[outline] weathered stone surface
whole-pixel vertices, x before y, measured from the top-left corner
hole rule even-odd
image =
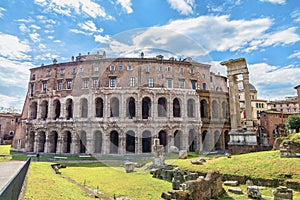
[[[198,160],[191,160],[191,163],[195,165],[202,165],[204,163],[202,161]]]
[[[175,146],[170,146],[169,151],[172,153],[178,153],[179,151],[179,149]]]
[[[287,188],[288,187],[281,186],[279,187],[276,188],[276,189],[272,191],[274,196],[274,200],[292,200],[293,198],[293,192],[292,190]]]
[[[251,186],[254,185],[254,184],[252,180],[247,180],[246,183],[247,186]]]
[[[179,159],[187,159],[188,155],[187,150],[180,150],[179,153]]]
[[[256,186],[247,186],[247,193],[248,197],[255,199],[261,199],[261,195],[258,187]]]
[[[300,144],[292,141],[290,140],[287,140],[283,141],[280,145],[280,157],[299,157],[300,153]]]
[[[238,187],[230,187],[232,188],[228,188],[228,191],[235,194],[243,194],[242,189]]]
[[[131,162],[127,162],[124,164],[126,173],[130,173],[134,171],[135,165],[135,163]]]
[[[238,181],[226,181],[225,180],[224,185],[229,186],[238,186],[239,185]]]
[[[161,198],[168,200],[169,200],[173,199],[171,198],[171,194],[167,192],[163,192],[161,196]]]
[[[186,175],[185,180],[187,181],[191,180],[195,180],[199,177],[198,173],[190,173],[190,172]]]

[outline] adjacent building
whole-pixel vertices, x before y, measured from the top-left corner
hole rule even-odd
[[[268,109],[273,110],[280,112],[286,113],[295,114],[299,113],[299,105],[298,100],[299,102],[298,96],[291,96],[289,97],[285,97],[285,99],[283,100],[279,100],[269,101],[268,104]]]
[[[17,113],[1,112],[0,115],[0,144],[11,144],[12,140],[16,130],[17,124],[18,123],[21,116],[21,115]]]

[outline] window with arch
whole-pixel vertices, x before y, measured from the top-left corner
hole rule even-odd
[[[175,98],[173,101],[173,117],[181,117],[181,111],[180,100],[179,102],[178,98]]]
[[[48,101],[44,100],[44,102],[43,100],[40,107],[41,109],[41,119],[44,120],[48,118]]]
[[[201,117],[206,118],[208,117],[208,108],[207,101],[203,99],[203,100],[200,101],[200,105]]]
[[[113,97],[112,99],[111,97],[110,104],[110,117],[119,117],[119,99],[117,97]]]
[[[126,116],[130,119],[131,119],[136,116],[135,99],[132,97],[131,97],[127,99],[127,103]]]
[[[151,115],[151,99],[148,97],[144,97],[142,100],[142,118],[144,119],[148,119]]]
[[[193,99],[189,99],[187,102],[187,116],[190,117],[195,117],[195,100]]]
[[[218,104],[216,100],[213,100],[212,103],[212,117],[214,118],[218,118],[218,114],[219,116],[218,111]]]
[[[66,119],[68,120],[72,118],[73,118],[73,100],[71,99],[67,99],[66,104]]]
[[[36,119],[37,117],[37,101],[36,103],[35,101],[31,103],[30,108],[30,119]]]
[[[83,118],[87,118],[88,116],[88,102],[86,98],[82,98],[80,102],[81,110],[81,117]]]
[[[55,99],[53,103],[54,109],[54,117],[52,118],[57,119],[60,117],[61,108],[61,104],[59,100],[57,98],[56,101]]]
[[[225,101],[223,101],[222,104],[222,117],[225,118],[226,118],[227,112],[227,106]]]
[[[166,117],[167,115],[167,102],[166,98],[162,97],[161,96],[158,100],[158,104],[157,108],[158,116],[161,117]]]
[[[103,117],[103,99],[99,97],[98,96],[95,100],[95,116],[100,118]]]

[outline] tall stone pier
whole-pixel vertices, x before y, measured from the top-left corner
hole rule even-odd
[[[257,138],[256,133],[253,126],[253,120],[251,116],[251,103],[250,94],[249,73],[246,62],[245,58],[239,58],[233,60],[231,59],[228,61],[221,62],[221,65],[225,65],[227,68],[227,74],[229,82],[229,95],[231,126],[229,148],[229,152],[234,154],[239,153],[245,153],[257,150]],[[241,129],[241,118],[238,87],[238,75],[242,76],[242,82],[244,87],[245,97],[246,122],[246,130]]]

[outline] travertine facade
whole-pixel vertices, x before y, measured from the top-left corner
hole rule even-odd
[[[66,153],[76,154],[81,153],[106,154],[145,153],[151,152],[151,146],[155,137],[159,138],[166,151],[173,145],[181,149],[186,149],[190,151],[201,151],[206,144],[202,143],[207,140],[209,144],[217,143],[218,147],[212,146],[210,150],[225,148],[225,140],[224,133],[230,129],[228,119],[224,120],[224,116],[228,117],[228,93],[226,78],[210,72],[210,66],[187,59],[183,61],[177,61],[173,59],[165,60],[160,56],[151,59],[147,58],[120,58],[114,59],[108,58],[104,55],[90,54],[83,56],[78,56],[70,62],[57,64],[55,59],[53,64],[31,69],[30,79],[28,87],[28,92],[23,109],[22,118],[16,138],[24,138],[21,145],[17,146],[15,140],[13,147],[18,150],[23,150],[27,152]],[[215,121],[220,124],[217,128],[212,125],[204,136],[218,134],[221,138],[214,136],[204,140],[202,133],[202,127],[201,112],[212,113],[212,110],[218,110],[217,114],[214,114]],[[210,91],[211,95],[202,106],[201,102],[203,91]],[[227,126],[223,126],[223,121],[227,121]],[[204,116],[207,120],[211,114]]]

